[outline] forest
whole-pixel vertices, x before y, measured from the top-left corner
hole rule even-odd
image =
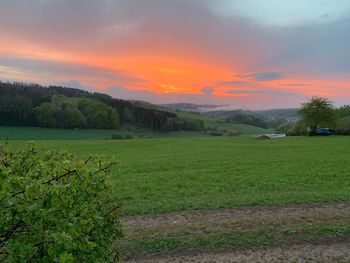
[[[201,131],[205,129],[203,121],[199,120],[180,118],[174,113],[163,110],[154,109],[143,107],[139,104],[124,100],[113,98],[108,95],[100,93],[93,93],[77,89],[69,88],[58,86],[50,86],[46,87],[36,84],[32,84],[13,82],[0,82],[0,125],[5,126],[33,126],[55,128],[115,129],[127,126],[133,128],[143,128],[163,132],[189,130]]]

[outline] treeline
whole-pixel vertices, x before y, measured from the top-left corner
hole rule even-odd
[[[335,130],[337,134],[348,135],[350,135],[350,105],[346,105],[336,109],[336,112],[339,117],[339,120],[337,124],[336,130]]]
[[[336,115],[336,119],[333,124],[326,121],[320,123],[319,127],[331,128],[334,129],[334,133],[340,135],[350,135],[350,105],[346,105],[333,109]],[[286,121],[282,123],[276,127],[276,132],[281,133],[285,133],[290,136],[307,135],[308,133],[308,126],[304,120],[301,118],[294,121]]]
[[[62,95],[54,95],[51,100],[51,102],[45,102],[34,108],[34,115],[38,125],[42,127],[59,128],[83,128],[106,129],[115,129],[119,128],[119,117],[117,111],[104,103],[92,99],[84,98],[68,98]]]
[[[44,87],[37,84],[31,84],[12,82],[0,82],[0,125],[13,126],[34,126],[58,128],[85,128],[112,129],[127,126],[149,129],[159,131],[203,130],[204,126],[203,122],[199,120],[185,120],[181,119],[174,113],[169,112],[156,109],[145,108],[132,102],[113,98],[108,95],[100,93],[93,93],[77,89],[55,86]]]
[[[238,124],[245,124],[254,126],[262,128],[267,128],[269,127],[269,123],[262,117],[250,114],[248,114],[241,112],[237,112],[225,118],[226,122]]]

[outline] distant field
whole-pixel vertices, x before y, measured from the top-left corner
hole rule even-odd
[[[204,115],[197,114],[189,112],[176,112],[177,115],[182,118],[199,119],[203,121],[207,127],[215,127],[220,130],[227,130],[231,131],[232,130],[239,131],[243,134],[249,134],[249,135],[265,133],[270,133],[273,131],[270,129],[265,129],[249,125],[241,124],[226,123],[222,118],[215,117]]]
[[[206,132],[196,132],[188,131],[164,133],[154,132],[147,130],[128,131],[110,130],[98,130],[76,129],[57,129],[33,127],[14,127],[0,126],[0,139],[21,140],[70,140],[93,139],[105,139],[109,138],[114,134],[129,134],[136,138],[144,137],[161,138],[188,137],[207,136]],[[217,127],[219,129],[224,129],[230,131],[232,130],[241,131],[243,135],[248,135],[272,132],[269,130],[247,125],[223,123],[221,121],[211,117],[202,116],[207,126]],[[188,113],[191,118],[195,114]]]
[[[251,137],[232,138],[228,137],[207,137],[144,139],[122,141],[90,140],[73,140],[39,141],[40,146],[49,149],[68,149],[82,157],[92,154],[100,154],[108,156],[116,156],[120,163],[113,171],[113,177],[116,187],[115,194],[123,206],[123,214],[127,215],[144,214],[154,214],[180,210],[229,207],[247,205],[298,203],[344,200],[350,200],[350,142],[349,137],[333,136],[335,137],[289,137],[285,139],[265,141],[258,141]],[[25,141],[10,141],[12,147],[22,147]]]
[[[146,137],[154,138],[153,137],[161,138],[164,137],[177,137],[200,136],[206,136],[206,133],[196,132],[180,132],[162,133],[152,132],[144,130],[134,131],[106,130],[69,129],[57,129],[34,127],[12,127],[0,126],[0,139],[19,140],[74,140],[97,139],[109,139],[114,134],[131,135],[135,138]]]

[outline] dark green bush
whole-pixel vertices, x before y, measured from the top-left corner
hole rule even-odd
[[[210,136],[223,136],[223,133],[221,132],[216,131],[212,131],[208,133]]]
[[[116,140],[120,140],[124,139],[124,136],[120,134],[113,134],[111,137],[111,139]]]
[[[215,126],[208,126],[207,129],[207,131],[216,131],[219,129]]]
[[[108,183],[107,175],[114,162],[106,162],[99,158],[91,157],[84,161],[78,160],[71,154],[66,152],[48,152],[38,149],[35,145],[31,144],[21,151],[13,152],[5,145],[0,145],[0,204],[1,208],[0,219],[0,262],[111,262],[116,260],[116,240],[122,236],[118,212],[118,206],[112,198],[111,189]]]
[[[124,138],[127,139],[133,139],[133,136],[128,134],[127,135],[126,134]]]
[[[227,136],[231,137],[240,136],[241,133],[238,131],[231,131],[227,133]]]

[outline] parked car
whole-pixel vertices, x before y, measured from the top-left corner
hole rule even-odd
[[[333,130],[329,128],[319,128],[317,129],[316,130],[316,135],[324,135],[326,136],[331,135],[333,134]]]

